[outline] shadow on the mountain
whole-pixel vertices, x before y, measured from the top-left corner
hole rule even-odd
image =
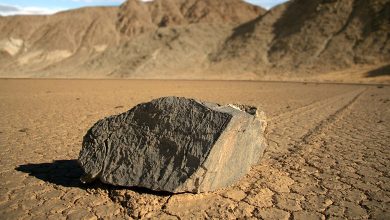
[[[367,71],[366,77],[373,77],[386,76],[390,76],[390,64],[383,66],[377,69],[369,71],[368,73]]]

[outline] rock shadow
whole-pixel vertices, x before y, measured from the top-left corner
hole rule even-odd
[[[87,184],[81,184],[80,177],[85,174],[82,169],[78,164],[77,160],[56,160],[51,163],[28,164],[20,165],[14,169],[15,170],[26,173],[39,179],[47,182],[65,187],[76,187],[84,189],[88,189],[99,188],[109,190],[131,190],[138,193],[143,194],[150,194],[160,196],[168,196],[173,194],[169,192],[160,191],[161,192],[148,189],[140,187],[129,187],[113,186],[102,183],[98,180],[94,181],[93,183]]]
[[[386,76],[390,76],[390,64],[383,66],[377,69],[367,72],[366,77],[373,77]]]
[[[77,162],[77,160],[56,160],[51,163],[29,164],[20,165],[14,169],[21,172],[27,173],[31,176],[33,176],[43,181],[66,187],[85,187],[80,181],[80,177],[83,175],[83,171]]]

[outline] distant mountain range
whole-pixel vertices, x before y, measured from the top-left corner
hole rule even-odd
[[[155,0],[151,2],[143,2],[136,0],[128,0],[119,7],[106,7],[84,8],[63,12],[48,16],[14,16],[0,17],[0,77],[102,78],[164,78],[197,79],[271,79],[276,77],[295,78],[319,75],[330,72],[341,71],[352,68],[385,67],[390,63],[390,0],[293,0],[278,6],[268,11],[262,8],[248,4],[240,0]]]

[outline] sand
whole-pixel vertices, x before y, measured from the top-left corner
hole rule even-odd
[[[0,219],[98,219],[147,218],[172,219],[205,218],[322,219],[326,218],[339,219],[343,218],[354,219],[390,219],[390,86],[332,84],[220,81],[73,80],[12,80],[0,79]],[[137,189],[118,188],[97,183],[86,186],[81,185],[78,179],[82,173],[76,162],[83,137],[89,127],[100,118],[125,111],[140,102],[167,95],[185,96],[221,103],[243,103],[257,105],[264,109],[269,119],[269,148],[261,162],[253,168],[247,176],[233,186],[213,193],[172,195]]]

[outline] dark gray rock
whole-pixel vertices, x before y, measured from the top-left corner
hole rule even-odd
[[[123,186],[135,186],[148,188],[153,190],[175,192],[200,192],[211,191],[234,183],[247,173],[252,165],[258,162],[266,146],[264,135],[266,123],[264,114],[253,107],[236,105],[230,105],[222,106],[217,104],[201,102],[191,99],[172,97],[164,97],[147,103],[139,104],[127,112],[100,120],[88,131],[84,138],[82,149],[79,156],[79,162],[85,173],[82,182],[88,182],[98,178],[105,183]]]

